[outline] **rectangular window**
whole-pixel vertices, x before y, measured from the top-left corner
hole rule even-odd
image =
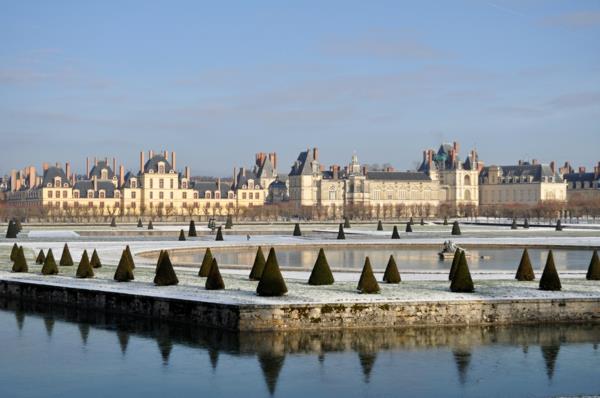
[[[174,187],[174,181],[172,178],[170,181],[170,188],[173,189]]]
[[[164,199],[164,193],[163,192],[159,192],[159,199],[162,199],[160,200]]]
[[[164,179],[160,178],[162,179],[159,179],[159,189],[164,189]]]
[[[173,199],[174,195],[174,193],[172,192],[170,192],[170,199]]]
[[[53,196],[53,191],[48,191],[48,198],[52,198]]]
[[[131,198],[134,199],[136,198],[136,192],[134,191],[135,192],[131,192]]]
[[[246,193],[242,193],[242,199],[245,200],[246,198]]]
[[[182,198],[185,199],[187,199],[187,192],[183,192],[182,194]]]
[[[153,192],[150,192],[149,194],[149,198],[152,199],[153,199]]]
[[[68,197],[68,193],[65,189],[63,192],[63,198],[67,198]]]
[[[153,180],[151,177],[149,181],[150,181],[150,189],[153,189]]]

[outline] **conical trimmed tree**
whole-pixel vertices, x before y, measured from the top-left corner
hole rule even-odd
[[[209,274],[205,283],[206,290],[221,290],[226,289],[218,266],[217,260],[213,258],[212,261]]]
[[[121,257],[115,272],[114,276],[114,280],[120,282],[126,282],[134,280],[133,269],[130,264],[128,256],[125,250],[124,250]]]
[[[181,229],[180,232],[178,239],[180,241],[185,241],[186,239],[185,234],[183,229]]]
[[[377,231],[383,231],[383,227],[382,222],[381,220],[378,220],[377,229]]]
[[[231,215],[227,215],[225,226],[225,229],[231,229],[233,226],[233,222],[232,217]]]
[[[91,266],[94,268],[100,268],[102,267],[101,260],[100,260],[96,249],[94,249],[90,262]]]
[[[88,257],[87,250],[84,250],[76,272],[76,277],[79,278],[93,278],[94,276],[93,268],[92,267]]]
[[[339,224],[339,228],[337,238],[339,240],[344,240],[345,238],[345,236],[343,224]]]
[[[67,243],[65,243],[59,263],[60,266],[72,266],[75,264],[74,263],[71,256],[69,248]]]
[[[384,282],[392,284],[396,284],[401,282],[401,278],[399,273],[398,268],[393,255],[390,255],[390,257],[385,270],[383,277]]]
[[[469,293],[474,292],[474,287],[473,283],[466,259],[465,251],[461,251],[459,259],[456,267],[456,271],[454,277],[451,282],[450,289],[452,292]]]
[[[360,293],[367,294],[374,294],[380,292],[380,288],[374,276],[369,258],[367,255],[365,261],[361,275],[358,282],[357,289]]]
[[[535,280],[535,275],[531,263],[528,253],[528,250],[525,248],[522,255],[515,278],[519,281],[531,281]]]
[[[445,216],[443,221],[443,225],[448,225],[448,220],[447,216]]]
[[[593,253],[587,272],[586,277],[587,280],[600,280],[600,261],[598,255],[597,250],[594,250]]]
[[[140,218],[138,219],[137,228],[142,228],[143,226],[142,219]]]
[[[128,261],[133,271],[134,268],[135,270],[135,264],[133,256],[130,249],[129,245],[126,245],[125,252],[128,257]]]
[[[24,253],[23,247],[22,246],[18,248],[13,265],[12,269],[12,273],[13,272],[25,273],[28,272],[28,267],[26,259]]]
[[[302,235],[299,223],[296,223],[294,227],[293,234],[293,236],[302,236]]]
[[[198,274],[198,276],[203,277],[207,277],[209,274],[213,258],[210,248],[207,248],[200,267]]]
[[[164,251],[162,255],[163,256],[159,256],[159,261],[157,264],[155,276],[154,280],[154,284],[158,286],[162,286],[177,285],[179,281],[174,270],[169,256],[168,251]]]
[[[13,220],[10,220],[7,228],[6,237],[8,239],[16,239],[17,237],[18,231],[19,233],[18,228]]]
[[[453,235],[461,235],[461,232],[459,224],[457,220],[455,220],[453,224],[453,225],[451,233]]]
[[[37,257],[36,258],[36,264],[40,265],[44,263],[45,257],[45,255],[43,249],[40,249],[40,250]]]
[[[558,219],[556,225],[555,230],[558,231],[562,231],[563,229],[562,224],[560,219]]]
[[[529,223],[528,218],[525,218],[523,226],[524,229],[529,229],[530,225],[529,227]]]
[[[256,293],[260,296],[281,296],[288,292],[287,287],[281,273],[276,256],[274,248],[271,248],[269,252],[263,273],[257,287]]]
[[[516,230],[518,228],[517,225],[517,220],[515,219],[512,220],[511,228],[512,230]]]
[[[424,226],[425,224],[424,220],[425,219],[421,218],[420,223],[421,226]]]
[[[21,220],[17,218],[14,222],[17,229],[17,231],[19,234],[22,230],[22,225]]]
[[[152,220],[149,220],[147,228],[148,230],[152,230],[154,229]]]
[[[406,224],[405,232],[409,233],[413,232],[411,223],[410,222]]]
[[[328,263],[323,249],[321,248],[319,251],[318,256],[308,281],[308,284],[317,286],[320,285],[330,285],[334,283],[334,278]]]
[[[216,236],[215,240],[218,241],[222,241],[224,240],[221,226],[219,226],[217,230]]]
[[[249,277],[250,280],[254,280],[256,281],[260,280],[266,263],[263,252],[261,247],[259,246],[257,250],[252,268]]]
[[[344,219],[344,225],[343,223],[344,228],[351,228],[351,224],[350,223],[349,217],[345,216]]]
[[[190,223],[188,231],[188,237],[197,237],[197,233],[194,220],[190,220]]]
[[[551,291],[560,291],[562,286],[561,285],[560,279],[554,263],[553,254],[551,249],[548,254],[547,260],[542,275],[540,279],[539,288],[540,290]]]
[[[457,267],[460,257],[461,251],[458,247],[455,251],[449,273],[449,280],[452,281],[456,272]]]
[[[14,243],[12,247],[10,255],[10,259],[11,261],[15,261],[16,257],[18,253],[19,247],[17,244],[18,243]]]
[[[115,217],[112,217],[110,225],[110,227],[115,227],[117,226]]]
[[[51,249],[48,249],[47,255],[46,255],[44,263],[40,272],[44,275],[51,275],[58,274],[58,268],[56,263]]]
[[[391,234],[391,239],[400,239],[400,237],[397,226],[395,225],[394,224],[392,235]]]

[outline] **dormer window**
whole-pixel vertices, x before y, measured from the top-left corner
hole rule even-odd
[[[73,196],[74,198],[78,199],[80,194],[79,191],[74,191]]]
[[[106,169],[102,169],[101,172],[101,179],[108,179],[108,171]]]
[[[206,191],[205,194],[205,198],[207,199],[211,199],[211,193],[210,191]]]
[[[228,199],[233,199],[234,197],[234,196],[233,192],[228,192]]]
[[[114,197],[118,199],[119,197],[120,199],[120,193],[119,191],[115,191],[114,196]]]
[[[106,195],[104,190],[101,190],[99,193],[99,198],[103,198],[101,199],[105,198]]]
[[[94,191],[92,190],[88,190],[87,195],[88,198],[94,198]]]
[[[57,187],[61,187],[61,179],[62,178],[59,177],[55,178],[54,182],[54,186]]]
[[[221,193],[217,191],[216,193],[215,191],[215,199],[220,199],[221,197]]]
[[[164,162],[163,164],[162,162],[158,164],[158,173],[160,174],[164,174],[165,172],[165,167]]]
[[[187,189],[188,187],[187,181],[183,181],[182,183],[182,187],[183,189]]]
[[[193,198],[196,199],[198,199],[198,193],[196,192],[194,192]]]

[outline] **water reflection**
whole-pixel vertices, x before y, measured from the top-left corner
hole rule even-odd
[[[302,391],[315,393],[302,383],[314,383],[314,387],[348,389],[344,395],[361,395],[357,385],[372,389],[374,395],[387,395],[400,385],[408,395],[470,394],[476,396],[486,392],[483,384],[496,385],[509,396],[512,388],[532,388],[518,383],[511,387],[511,378],[520,379],[524,371],[528,373],[527,384],[542,386],[536,368],[545,380],[553,381],[538,395],[561,393],[590,393],[600,391],[600,385],[592,373],[600,364],[600,356],[596,350],[600,339],[600,325],[571,325],[561,324],[544,326],[414,328],[393,329],[263,333],[237,333],[179,324],[163,323],[147,319],[89,312],[70,308],[17,302],[0,298],[0,333],[8,345],[31,344],[27,337],[36,338],[40,333],[49,337],[45,347],[59,347],[61,358],[50,357],[52,362],[67,358],[80,358],[84,363],[109,368],[117,366],[107,358],[112,346],[129,368],[134,366],[137,372],[158,380],[162,377],[171,377],[170,369],[177,370],[178,382],[196,385],[199,375],[190,369],[207,369],[221,388],[250,388],[248,395],[263,395],[256,388],[264,388],[263,393],[275,396],[297,396]],[[6,385],[6,369],[21,365],[25,368],[32,365],[4,354],[0,359],[0,385]],[[15,322],[2,322],[15,316],[18,340],[5,340],[8,332],[15,329]],[[254,385],[255,371],[263,380],[262,387]],[[168,373],[156,373],[153,367],[156,363]],[[431,378],[439,378],[445,382],[427,383]],[[215,394],[223,396],[238,396],[232,392]],[[80,338],[73,339],[71,331],[78,333]],[[132,339],[136,340],[135,349],[129,346]],[[148,355],[154,351],[154,364]],[[76,347],[86,347],[84,354]],[[237,385],[228,385],[224,378]]]
[[[390,255],[393,254],[401,270],[431,270],[448,269],[450,262],[439,260],[436,248],[423,248],[413,249],[393,247],[381,247],[373,246],[364,248],[359,246],[350,248],[326,248],[326,253],[329,265],[334,268],[362,268],[366,255],[370,258],[374,268],[378,270],[384,270]],[[516,270],[522,254],[522,248],[478,248],[468,250],[471,254],[469,265],[472,270]],[[318,254],[318,248],[297,248],[281,248],[277,250],[277,255],[280,266],[312,269]],[[591,251],[587,250],[571,249],[573,250],[553,250],[556,265],[559,270],[587,270],[591,256]],[[219,264],[232,265],[245,265],[249,267],[253,264],[256,248],[241,248],[233,250],[225,250],[213,249],[213,255],[218,259]],[[186,264],[201,264],[204,251],[191,254],[176,253],[171,257],[175,263]],[[542,270],[549,250],[544,249],[529,249],[530,258],[535,270]]]

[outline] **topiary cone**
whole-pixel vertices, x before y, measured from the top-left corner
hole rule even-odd
[[[382,222],[383,221],[379,220],[377,226],[377,231],[383,231],[383,227]]]
[[[36,264],[43,264],[45,259],[45,255],[43,249],[40,249],[40,250],[37,257],[36,258]]]
[[[74,264],[67,243],[65,243],[59,264],[61,266],[73,266]]]
[[[94,273],[88,257],[87,251],[85,250],[84,250],[76,272],[76,277],[79,278],[92,278],[94,277]]]
[[[56,263],[51,249],[48,249],[48,250],[41,272],[44,275],[51,275],[58,274],[58,268]]]
[[[302,235],[299,223],[296,223],[294,227],[293,236],[302,236]]]
[[[272,247],[269,252],[263,273],[257,287],[256,293],[260,296],[281,296],[288,292],[284,279],[281,274],[274,249]]]
[[[535,276],[526,247],[523,252],[515,278],[519,281],[531,281],[535,280]]]
[[[128,262],[132,270],[135,269],[135,264],[133,256],[130,249],[129,245],[126,245],[125,252],[128,258]]]
[[[518,228],[517,225],[517,220],[515,219],[514,218],[511,225],[511,229],[514,230],[516,230]]]
[[[159,261],[157,265],[156,270],[154,281],[154,284],[158,286],[162,286],[177,285],[179,281],[174,270],[169,256],[168,251],[163,251],[162,255],[159,257]]]
[[[225,240],[223,238],[222,229],[220,225],[217,230],[216,236],[215,240],[217,241],[221,241]]]
[[[142,218],[138,219],[137,228],[142,228],[143,226],[143,224],[141,219]]]
[[[330,285],[334,283],[334,278],[328,263],[323,249],[321,248],[319,251],[318,256],[308,281],[308,285]]]
[[[360,293],[369,294],[374,294],[380,292],[380,288],[374,276],[369,258],[367,255],[365,261],[361,275],[358,284],[357,289]]]
[[[249,277],[250,280],[254,280],[256,281],[260,280],[266,263],[263,252],[261,247],[259,246],[257,250],[252,268]]]
[[[390,257],[385,270],[383,277],[383,281],[387,283],[394,284],[401,282],[401,278],[399,273],[398,268],[393,255],[390,255]]]
[[[453,224],[452,230],[451,233],[453,235],[461,235],[461,232],[460,227],[458,221],[455,220]]]
[[[197,237],[197,233],[194,220],[190,220],[190,223],[188,233],[188,237]]]
[[[90,261],[91,266],[94,268],[101,268],[102,266],[102,265],[97,252],[95,248],[94,250]]]
[[[28,267],[26,259],[24,253],[23,247],[22,246],[18,248],[12,268],[12,272],[19,272],[21,273],[28,272]]]
[[[206,290],[219,290],[226,289],[218,266],[217,260],[213,258],[212,261],[209,274],[206,281],[205,286]]]
[[[10,255],[10,259],[11,261],[15,261],[19,248],[20,247],[16,244],[18,243],[14,243],[12,247]]]
[[[413,232],[412,228],[412,224],[410,222],[406,224],[405,232],[409,233]]]
[[[129,263],[128,255],[124,249],[118,265],[115,272],[114,276],[114,280],[120,282],[126,282],[134,280],[133,269]]]
[[[600,280],[600,261],[597,252],[597,250],[594,250],[586,276],[587,281],[588,280]]]
[[[561,222],[560,218],[559,220],[558,218],[557,223],[555,229],[557,231],[562,231],[563,229]]]
[[[13,220],[10,220],[7,228],[6,237],[8,239],[16,239],[17,237],[18,231],[19,233],[18,228]]]
[[[116,221],[115,217],[112,217],[110,225],[110,227],[116,227],[117,225],[116,226]]]
[[[180,232],[178,240],[181,241],[185,241],[186,239],[185,234],[183,229],[181,229]]]
[[[447,216],[445,216],[443,221],[443,225],[448,225],[448,220]]]
[[[337,238],[339,240],[343,240],[345,239],[345,235],[343,225],[341,224],[339,224],[339,228]]]
[[[400,236],[396,225],[394,225],[393,230],[391,237],[391,239],[400,239]]]
[[[551,291],[560,291],[562,286],[561,285],[560,279],[556,269],[553,257],[553,253],[551,249],[548,254],[547,260],[542,275],[540,279],[539,288],[540,290]]]
[[[451,282],[450,289],[452,292],[469,293],[474,292],[474,287],[473,283],[466,259],[465,251],[461,251],[459,259],[456,267],[456,271],[453,278]]]
[[[449,273],[449,280],[452,281],[456,272],[456,270],[460,256],[461,250],[458,248],[457,248],[454,254],[451,267]]]
[[[198,276],[203,277],[207,277],[209,274],[213,258],[210,248],[207,248],[200,267],[198,274]]]
[[[523,228],[525,229],[529,229],[529,222],[527,218],[524,221]]]
[[[148,223],[148,225],[147,229],[149,230],[153,230],[153,223],[151,219]]]

